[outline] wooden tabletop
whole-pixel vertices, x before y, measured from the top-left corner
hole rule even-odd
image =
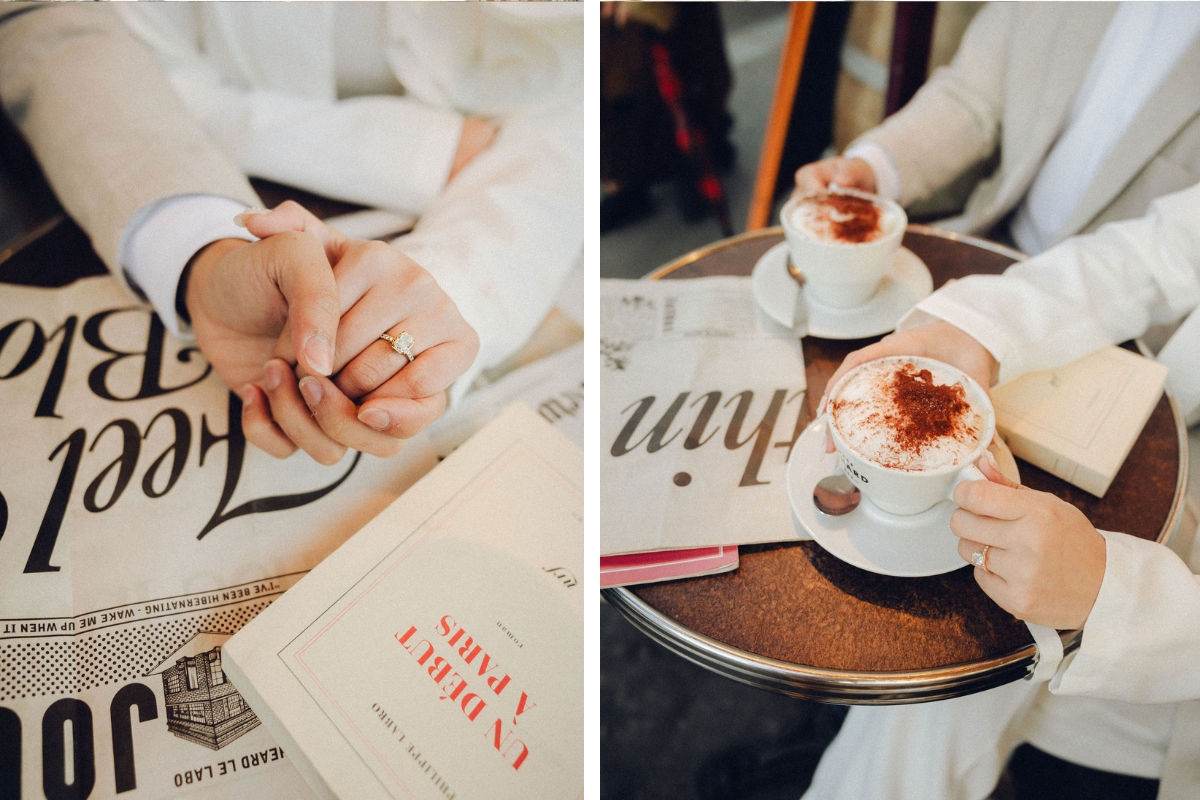
[[[677,652],[736,679],[798,696],[842,702],[910,702],[964,694],[1007,682],[1023,675],[1035,652],[1029,630],[981,592],[968,566],[947,574],[922,578],[895,578],[861,570],[832,557],[813,541],[741,547],[739,569],[729,573],[618,590],[606,596],[641,628]],[[1019,466],[1024,485],[1053,493],[1077,506],[1098,528],[1121,531],[1149,540],[1161,540],[1177,521],[1183,497],[1180,438],[1183,425],[1164,394],[1105,497],[1101,500],[1021,460]],[[970,273],[1000,273],[1020,255],[995,244],[912,225],[902,243],[928,265],[936,286]],[[650,277],[677,279],[719,275],[749,275],[759,257],[783,238],[779,229],[769,229],[725,240],[667,265]],[[811,418],[828,380],[847,353],[880,338],[844,341],[805,337],[803,344]],[[1064,637],[1069,647],[1079,637],[1070,633]],[[856,695],[858,683],[869,689]]]

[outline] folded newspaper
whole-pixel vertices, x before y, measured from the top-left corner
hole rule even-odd
[[[514,399],[523,399],[546,419],[578,435],[582,409],[582,350],[574,348],[520,370],[467,398],[388,461],[350,452],[336,466],[319,466],[301,452],[281,462],[248,445],[240,431],[240,404],[195,350],[167,335],[160,321],[107,277],[82,280],[62,290],[5,286],[0,294],[0,437],[0,715],[0,797],[101,797],[246,796],[262,800],[312,797],[286,749],[273,739],[221,668],[222,644]]]
[[[601,280],[601,555],[797,539],[785,485],[785,468],[790,449],[809,420],[804,365],[799,339],[760,313],[752,296],[749,278],[717,277],[692,280]]]

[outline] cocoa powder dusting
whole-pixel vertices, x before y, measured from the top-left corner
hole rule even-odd
[[[847,194],[829,193],[818,197],[821,218],[829,223],[834,238],[840,241],[852,243],[860,243],[873,240],[879,233],[880,208],[870,200]]]
[[[896,443],[902,451],[919,454],[924,446],[942,437],[950,437],[961,440],[965,435],[973,435],[973,431],[966,423],[965,416],[970,407],[966,400],[964,387],[958,384],[935,385],[930,371],[926,369],[917,370],[916,365],[908,364],[894,371],[890,386],[895,413],[888,418],[889,425],[894,432]]]

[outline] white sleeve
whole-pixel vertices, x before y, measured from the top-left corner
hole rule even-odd
[[[919,304],[899,325],[909,327],[936,317],[958,326],[983,344],[999,361],[1001,383],[1030,370],[1045,369],[1069,363],[1101,347],[1142,335],[1149,325],[1178,321],[1200,305],[1200,189],[1200,185],[1155,199],[1145,217],[1111,223],[1088,235],[1071,238],[1038,256],[1010,267],[1002,276],[971,276],[944,287]]]
[[[459,140],[464,117],[455,111],[435,108],[409,98],[385,95],[326,100],[263,90],[246,90],[222,81],[215,70],[203,61],[169,68],[167,72],[172,85],[204,129],[245,173],[305,189],[331,198],[420,215],[446,183]]]
[[[1050,690],[1055,694],[1076,695],[1134,703],[1164,703],[1200,699],[1200,580],[1170,548],[1120,533],[1102,532],[1106,540],[1106,568],[1099,595],[1085,626],[1081,647],[1051,681]]]
[[[458,398],[480,370],[494,366],[521,347],[547,313],[582,249],[584,180],[582,98],[574,98],[556,110],[505,120],[491,146],[464,168],[430,204],[411,233],[396,240],[393,245],[430,271],[480,336],[481,350],[473,368],[456,382],[452,395]]]
[[[187,340],[191,339],[191,331],[177,316],[175,303],[178,284],[184,268],[193,255],[206,245],[223,238],[255,239],[245,228],[235,225],[233,218],[248,207],[243,203],[229,198],[204,195],[192,195],[165,199],[147,205],[134,216],[123,235],[119,253],[120,263],[126,279],[132,289],[150,302],[168,330],[177,337]]]
[[[849,147],[842,155],[847,158],[859,158],[867,162],[875,175],[876,194],[897,202],[902,196],[902,187],[898,170],[892,155],[882,144],[868,140],[860,140]]]
[[[974,164],[988,157],[998,147],[1006,95],[1005,76],[1010,42],[1019,10],[1016,3],[989,3],[971,20],[951,64],[935,71],[907,105],[854,142],[873,141],[885,148],[893,157],[903,192],[897,200],[906,206],[925,198],[949,184]]]

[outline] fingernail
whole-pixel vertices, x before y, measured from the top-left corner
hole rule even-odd
[[[253,403],[257,396],[257,391],[253,385],[248,385],[243,388],[240,394],[243,404],[244,405],[249,405]]]
[[[317,379],[310,376],[305,376],[299,383],[300,390],[306,402],[310,409],[318,405],[322,398],[323,392],[320,383]]]
[[[388,413],[381,409],[375,408],[369,408],[361,411],[358,417],[361,422],[378,431],[384,431],[390,426],[391,422]]]
[[[818,404],[817,411],[817,415],[819,416],[825,412],[826,406],[828,399],[828,394],[823,394]]]
[[[994,469],[999,473],[1000,469],[999,465],[993,453],[989,450],[985,450],[983,456]]]
[[[273,392],[278,388],[282,381],[284,368],[277,360],[271,360],[265,366],[265,381],[267,390]]]
[[[328,340],[321,334],[312,334],[305,343],[304,349],[311,368],[319,374],[328,376],[332,371],[332,349]]]
[[[236,215],[233,220],[235,224],[242,227],[246,227],[246,223],[251,216],[258,214],[268,213],[266,209],[260,208],[249,208],[244,211]]]

